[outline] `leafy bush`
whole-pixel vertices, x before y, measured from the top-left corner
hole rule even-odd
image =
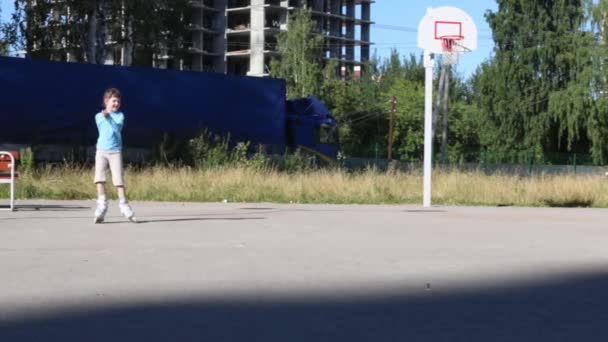
[[[231,160],[229,148],[229,136],[223,138],[217,135],[213,135],[208,130],[204,130],[197,136],[189,141],[189,150],[194,166],[200,169],[204,169],[227,165]]]
[[[32,172],[34,168],[34,154],[30,146],[26,148],[21,150],[20,153],[20,171],[23,173],[28,173],[28,174]]]

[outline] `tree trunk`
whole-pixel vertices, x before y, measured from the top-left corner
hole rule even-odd
[[[107,0],[98,0],[97,18],[96,41],[96,64],[105,64],[107,51],[106,46],[106,35],[107,31],[106,18],[107,13],[108,15]]]
[[[24,8],[25,13],[21,12],[19,13],[25,16],[25,25],[18,21],[23,19],[23,17],[13,20],[17,20],[17,22],[14,22],[15,27],[19,27],[25,38],[25,42],[26,54],[31,57],[36,47],[35,44],[35,40],[32,28],[38,27],[38,23],[36,20],[36,16],[33,8],[29,2],[27,2]],[[17,3],[14,4],[17,5]]]
[[[121,61],[121,65],[126,66],[130,66],[132,63],[132,31],[131,27],[132,23],[132,14],[127,9],[125,4],[125,0],[123,0],[121,4],[122,13],[121,18],[122,34]]]
[[[91,11],[88,15],[88,20],[87,24],[88,26],[86,42],[86,60],[88,63],[95,64],[97,61],[96,55],[97,49],[96,50],[97,28],[97,16],[98,2],[95,0],[93,0],[94,3],[92,7]]]

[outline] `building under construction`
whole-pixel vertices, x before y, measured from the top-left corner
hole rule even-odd
[[[129,27],[115,28],[106,43],[103,60],[107,64],[131,65],[136,55],[137,65],[147,65],[156,67],[257,76],[268,76],[271,59],[277,56],[277,34],[287,29],[290,16],[296,9],[305,8],[310,10],[316,23],[316,32],[324,36],[323,56],[325,60],[335,59],[343,70],[356,70],[370,60],[370,33],[372,0],[191,0],[185,20],[186,24],[179,53],[173,50],[169,45],[153,54],[140,48],[136,45],[132,47],[126,46],[124,36],[128,31]],[[83,60],[74,56],[75,52],[56,49],[51,53],[40,54],[40,45],[34,42],[30,44],[30,53],[36,57],[46,56],[56,60]],[[61,17],[61,13],[70,10],[64,8],[54,10]],[[58,7],[63,2],[57,1]]]
[[[225,51],[226,69],[227,73],[246,74],[257,76],[262,76],[268,74],[271,57],[276,56],[277,33],[287,29],[288,21],[291,13],[298,8],[309,8],[316,23],[316,32],[322,34],[325,38],[323,57],[327,59],[337,59],[341,65],[351,69],[370,60],[370,47],[371,5],[374,1],[368,0],[229,0],[226,10],[227,23],[225,31],[226,47]]]

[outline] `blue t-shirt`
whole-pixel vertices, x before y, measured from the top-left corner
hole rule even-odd
[[[97,145],[97,150],[118,151],[122,150],[122,142],[121,133],[124,122],[124,114],[120,112],[114,112],[105,117],[99,112],[95,117],[96,122],[99,134]]]

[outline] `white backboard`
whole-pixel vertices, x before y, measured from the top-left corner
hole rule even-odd
[[[453,39],[458,46],[463,52],[476,50],[477,46],[477,29],[475,24],[471,17],[464,11],[455,7],[447,7],[429,8],[426,14],[419,24],[418,31],[418,46],[422,49],[429,52],[440,54],[444,52],[444,38]]]

